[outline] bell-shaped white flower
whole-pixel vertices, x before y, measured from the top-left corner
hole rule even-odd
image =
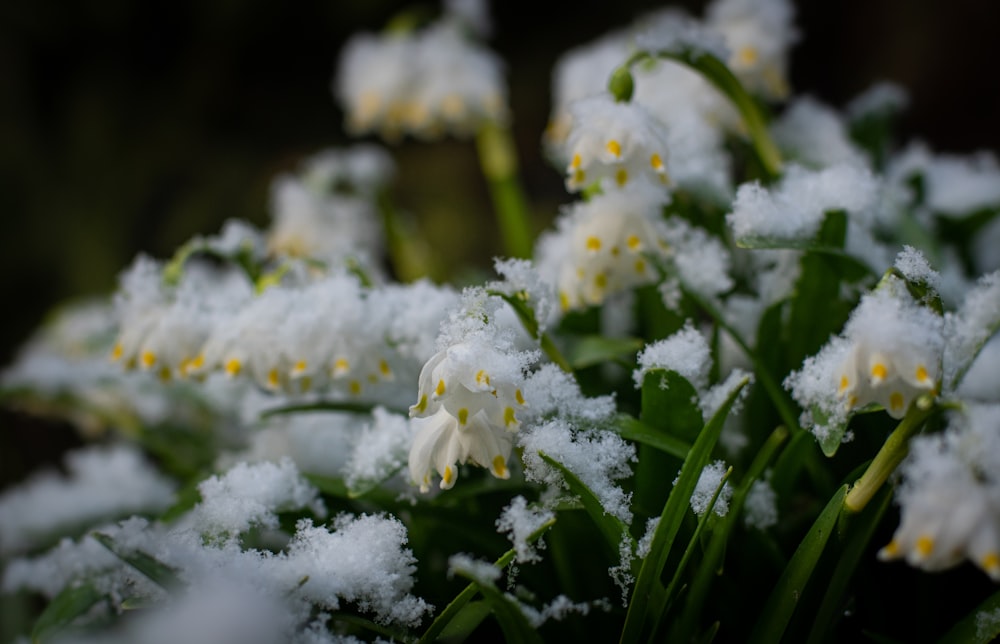
[[[892,539],[878,554],[882,560],[905,558],[909,564],[927,570],[940,570],[957,565],[965,560],[971,561],[995,580],[1000,581],[1000,480],[997,475],[1000,464],[1000,425],[996,420],[1000,415],[1000,406],[990,405],[969,405],[964,412],[953,415],[948,429],[943,433],[915,438],[911,444],[911,454],[901,467],[903,481],[896,496],[901,508],[901,522]]]
[[[434,470],[442,476],[440,487],[446,490],[455,484],[458,464],[469,462],[488,469],[498,478],[506,479],[510,476],[506,463],[511,451],[514,433],[519,429],[518,410],[526,404],[520,385],[520,379],[498,377],[490,369],[489,353],[469,343],[461,343],[439,352],[424,365],[419,378],[418,402],[409,409],[417,430],[409,458],[409,467],[412,480],[424,491],[428,491]]]
[[[571,104],[572,125],[566,145],[568,161],[566,184],[567,190],[578,191],[596,181],[603,185],[623,187],[638,177],[644,177],[659,185],[668,185],[670,180],[667,171],[667,146],[668,134],[664,126],[644,107],[634,102],[617,102],[608,93],[581,99]]]

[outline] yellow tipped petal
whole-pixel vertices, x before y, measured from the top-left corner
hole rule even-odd
[[[848,389],[850,385],[850,381],[847,375],[842,375],[839,384],[838,393],[843,393]]]
[[[507,469],[505,460],[502,455],[497,454],[493,459],[492,468],[493,475],[501,479],[509,479],[509,470]]]
[[[619,168],[616,173],[615,178],[617,183],[619,187],[623,187],[627,183],[628,179],[628,174],[625,168]]]
[[[226,374],[230,377],[235,377],[241,372],[242,368],[242,364],[240,360],[236,358],[231,358],[225,365],[224,369]]]
[[[278,370],[276,368],[272,368],[269,372],[267,378],[267,382],[268,386],[272,389],[278,389],[280,382]]]
[[[894,558],[900,555],[900,550],[898,542],[893,538],[887,545],[883,547],[879,554],[882,558]]]
[[[465,425],[467,422],[469,413],[467,408],[460,408],[457,413],[458,420],[461,425]]]
[[[518,423],[515,416],[515,410],[511,407],[506,407],[504,411],[504,420],[505,426],[509,427],[510,425]]]
[[[423,413],[427,407],[427,398],[426,394],[422,394],[418,402],[412,409],[419,413]]]
[[[570,310],[570,301],[568,295],[564,291],[560,291],[559,296],[560,303],[560,307],[563,312]]]
[[[390,367],[388,363],[385,359],[381,359],[379,363],[379,371],[382,377],[388,378],[392,376],[392,372]]]
[[[984,555],[980,563],[981,568],[995,578],[1000,572],[1000,553],[994,552],[990,552]]]
[[[586,177],[585,173],[582,169],[578,169],[573,172],[572,178],[572,182],[576,184],[583,184],[585,181],[585,177]]]
[[[166,382],[170,381],[172,377],[172,373],[169,367],[165,366],[160,368],[158,375],[161,381]]]
[[[112,350],[111,357],[112,360],[117,361],[121,359],[123,355],[123,347],[121,343],[116,343]]]
[[[654,171],[659,172],[663,171],[664,165],[661,157],[659,154],[653,153],[650,159],[650,164]]]
[[[350,370],[350,366],[349,361],[344,358],[339,358],[335,360],[333,368],[333,375],[338,376],[342,375],[346,373]]]
[[[620,158],[621,154],[621,146],[617,140],[613,140],[613,139],[608,141],[606,148],[609,153],[616,158]]]
[[[586,239],[586,246],[587,250],[594,251],[599,251],[601,248],[601,240],[595,236],[591,236]]]
[[[361,394],[362,388],[361,382],[357,380],[352,380],[349,384],[349,390],[351,394],[356,396]]]
[[[520,406],[525,404],[525,400],[522,393],[520,389],[515,390],[515,398],[517,402]]]
[[[570,169],[576,170],[580,168],[582,162],[580,154],[574,154],[571,161]]]
[[[442,480],[440,486],[443,489],[447,489],[451,488],[454,484],[455,480],[455,473],[454,468],[450,466],[446,466],[445,470],[442,474]]]
[[[446,388],[444,380],[440,379],[435,389],[435,395],[439,397],[445,395]]]
[[[481,385],[485,383],[486,385],[490,385],[490,379],[488,374],[483,370],[479,370],[476,374],[475,379],[477,384]]]
[[[298,360],[293,367],[292,372],[291,372],[294,377],[306,371],[307,367],[307,360]]]
[[[144,351],[141,355],[140,359],[140,363],[142,367],[147,369],[152,367],[156,361],[156,356],[153,352],[149,351]]]
[[[642,259],[637,259],[634,265],[635,271],[639,274],[644,274],[646,269],[646,262]]]
[[[641,245],[641,241],[639,237],[635,235],[629,235],[626,240],[626,244],[630,251],[638,251]]]
[[[932,553],[935,544],[933,538],[927,535],[922,535],[917,540],[915,544],[915,548],[917,552],[922,558],[926,558]]]
[[[899,392],[893,392],[890,396],[889,402],[891,410],[896,412],[900,412],[904,409],[905,401],[903,394]]]
[[[888,374],[888,370],[885,364],[878,362],[871,366],[871,376],[873,383],[877,384],[886,378]]]
[[[917,365],[915,372],[915,378],[917,382],[923,385],[925,384],[929,384],[929,375],[927,370],[924,365]]]

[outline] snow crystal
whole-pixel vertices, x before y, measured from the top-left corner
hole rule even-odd
[[[941,275],[931,267],[928,261],[920,251],[909,245],[905,245],[903,250],[897,256],[895,262],[895,268],[899,270],[907,280],[916,283],[923,283],[928,285],[936,291],[941,289]]]
[[[373,410],[371,423],[365,427],[357,438],[344,472],[346,482],[350,488],[356,488],[360,483],[379,481],[388,477],[406,465],[409,449],[414,433],[409,419],[389,412],[379,406]]]
[[[857,166],[864,166],[867,162],[865,157],[851,141],[847,126],[840,114],[833,109],[810,97],[806,96],[795,100],[776,123],[771,128],[776,144],[797,161],[811,167],[821,168],[846,163]]]
[[[85,528],[99,521],[140,512],[159,512],[173,502],[173,484],[146,462],[138,450],[126,445],[87,447],[67,454],[65,460],[68,476],[63,476],[52,471],[42,472],[0,495],[0,553],[11,553],[29,550],[47,536],[67,531]]]
[[[707,511],[712,499],[723,480],[728,468],[723,461],[719,460],[704,466],[690,500],[691,506],[695,513],[701,516]],[[714,504],[713,511],[720,517],[725,516],[729,508],[729,502],[732,496],[733,490],[727,480]]]
[[[778,520],[777,497],[776,492],[767,480],[756,480],[751,486],[744,504],[744,521],[747,526],[760,530],[764,530],[777,524]]]
[[[517,496],[504,509],[496,523],[499,532],[507,534],[514,545],[517,554],[516,561],[524,563],[541,561],[541,557],[538,553],[536,547],[543,548],[545,543],[540,539],[534,544],[528,542],[528,538],[537,531],[547,522],[554,520],[555,514],[551,511],[528,506],[526,499],[522,496]]]
[[[851,121],[859,121],[872,116],[901,111],[907,107],[909,100],[906,90],[897,84],[883,81],[875,84],[853,99],[846,107],[846,111]]]
[[[804,240],[816,235],[826,212],[844,210],[857,217],[869,217],[876,202],[878,182],[868,170],[851,164],[838,164],[816,172],[790,165],[779,184],[769,189],[755,182],[740,186],[731,212],[726,217],[737,239],[772,238],[787,240]]]
[[[482,582],[492,583],[497,581],[501,576],[501,570],[489,562],[474,558],[468,555],[461,553],[452,555],[449,559],[448,566],[449,574],[453,575],[457,572],[461,572],[466,574],[476,580]]]
[[[945,321],[946,340],[943,365],[945,388],[950,389],[958,386],[965,372],[971,365],[979,351],[1000,325],[1000,271],[981,276],[978,283],[966,296],[965,300],[957,312],[946,314]]]
[[[277,511],[308,507],[319,516],[325,514],[325,509],[316,489],[304,480],[292,461],[287,458],[278,463],[264,462],[252,465],[241,463],[222,476],[213,476],[198,485],[203,500],[194,509],[189,517],[195,528],[204,533],[218,532],[234,537],[254,526],[273,528],[278,526]]]
[[[549,363],[543,365],[525,379],[524,390],[528,404],[527,415],[532,418],[543,418],[555,415],[580,421],[596,422],[608,419],[615,411],[614,396],[603,396],[591,398],[586,397],[581,393],[579,385],[573,377],[554,364]]]
[[[705,337],[688,321],[683,329],[667,338],[648,345],[638,356],[638,367],[632,374],[637,388],[641,387],[646,373],[656,369],[671,370],[686,378],[699,392],[707,387],[709,370],[711,366],[711,352]]]
[[[708,421],[721,407],[730,394],[746,379],[753,382],[753,374],[739,369],[734,369],[725,380],[710,388],[700,397],[699,402],[704,420]],[[740,409],[750,390],[750,386],[744,386],[734,401],[729,413],[733,415],[739,413]]]

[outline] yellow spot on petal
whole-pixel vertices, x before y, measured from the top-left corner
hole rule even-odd
[[[236,358],[232,358],[226,363],[224,368],[226,373],[229,377],[234,377],[238,375],[242,369],[242,364],[240,360]]]
[[[737,55],[737,59],[741,64],[749,66],[755,64],[758,59],[758,53],[755,47],[746,46],[740,49]]]
[[[840,380],[839,387],[839,392],[842,393],[847,390],[850,385],[849,379],[846,375],[842,375]]]
[[[204,365],[205,359],[204,354],[199,354],[189,362],[189,369],[201,369]]]
[[[273,389],[277,389],[279,385],[279,374],[277,369],[275,367],[269,371],[267,379],[268,386]]]
[[[299,360],[293,367],[292,371],[292,375],[298,375],[306,371],[307,367],[307,361],[303,360]]]
[[[568,295],[564,291],[560,291],[559,295],[560,305],[561,310],[565,312],[570,309],[570,303]]]
[[[616,140],[613,139],[608,141],[606,148],[609,153],[616,158],[619,158],[621,155],[621,148],[620,143]]]
[[[620,250],[618,246],[613,246],[610,250],[612,256],[616,257],[620,254]]]
[[[166,382],[171,381],[172,373],[169,367],[163,366],[160,370],[158,375],[161,381]]]
[[[897,541],[893,538],[883,549],[884,554],[889,557],[894,557],[898,556],[899,552],[899,545]]]
[[[917,540],[915,544],[915,549],[920,556],[924,558],[928,557],[932,552],[934,548],[934,539],[927,535],[922,535]]]
[[[509,426],[518,422],[515,417],[515,410],[511,407],[506,407],[504,411],[504,418],[505,426]]]
[[[115,361],[120,360],[123,354],[123,347],[121,343],[116,343],[112,351],[111,359]]]
[[[413,408],[419,413],[423,413],[426,409],[428,403],[426,394],[422,394],[418,402]]]
[[[915,371],[915,377],[917,381],[921,384],[927,384],[929,377],[928,371],[924,365],[918,365]]]
[[[850,409],[855,407],[858,403],[858,399],[856,395],[850,395],[847,400],[847,408]]]
[[[361,394],[362,388],[361,382],[357,380],[352,380],[349,384],[349,390],[351,394],[356,396]]]
[[[628,179],[628,174],[625,168],[619,168],[616,173],[615,178],[617,183],[619,187],[623,187],[627,183]]]
[[[595,276],[594,281],[594,286],[598,289],[602,290],[606,288],[607,284],[607,278],[605,274],[601,273]]]
[[[575,170],[580,168],[582,162],[580,154],[574,154],[569,168]]]
[[[302,393],[307,392],[311,389],[312,385],[312,377],[306,376],[301,379],[300,384],[300,389]]]
[[[346,373],[350,370],[350,365],[348,361],[344,358],[339,358],[334,361],[333,374],[334,376],[338,376],[342,375]]]
[[[439,397],[445,395],[446,388],[444,380],[440,379],[435,389],[435,395]]]
[[[446,489],[451,487],[454,483],[455,477],[455,473],[454,469],[450,466],[446,466],[445,470],[442,474],[442,480],[441,485],[442,489]]]
[[[140,361],[141,366],[146,369],[150,368],[154,365],[156,361],[156,357],[154,353],[150,351],[146,351],[141,354]]]
[[[372,373],[367,376],[367,379],[369,383],[374,384],[378,383],[379,379],[377,374],[373,373]]]
[[[662,171],[664,167],[662,159],[659,154],[654,153],[651,157],[650,162],[651,166],[654,170],[658,172]]]
[[[879,382],[883,380],[887,377],[888,371],[886,365],[882,363],[875,363],[871,368],[871,376],[874,381]]]
[[[576,184],[584,184],[586,177],[585,173],[582,169],[578,169],[573,172],[572,178],[572,182]]]
[[[641,241],[639,237],[635,235],[629,235],[626,240],[626,244],[631,251],[637,251],[641,245]]]
[[[390,377],[393,374],[388,363],[385,359],[381,359],[379,363],[379,371],[382,376],[386,378]]]
[[[599,251],[601,247],[601,241],[597,236],[591,236],[586,239],[586,246],[587,250],[595,251]]]
[[[460,408],[457,413],[458,420],[461,425],[465,425],[467,422],[469,413],[467,408]]]
[[[506,466],[505,460],[502,455],[497,454],[493,459],[492,466],[493,474],[498,478],[505,479],[509,478],[509,472]]]
[[[996,552],[989,552],[981,560],[980,564],[983,569],[984,570],[992,575],[1000,571],[1000,555]]]
[[[646,265],[644,259],[637,259],[634,266],[636,272],[640,274],[644,274],[646,269]]]
[[[890,396],[889,403],[890,401],[890,408],[894,411],[900,411],[903,409],[905,401],[902,393],[898,392],[893,392]]]
[[[520,406],[525,404],[525,400],[522,393],[520,389],[515,390],[515,398],[517,402]]]
[[[490,379],[488,374],[483,370],[479,370],[476,374],[475,379],[477,384],[481,385],[485,383],[486,385],[490,385]]]

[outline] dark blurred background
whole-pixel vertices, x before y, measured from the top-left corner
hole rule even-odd
[[[225,219],[237,216],[266,225],[268,184],[273,176],[319,148],[348,143],[329,88],[335,59],[347,36],[358,30],[378,31],[395,12],[411,4],[387,0],[268,2],[232,0],[80,0],[0,3],[0,253],[3,306],[0,364],[5,364],[51,306],[69,296],[109,292],[117,274],[140,250],[162,258],[195,233],[215,233]],[[894,80],[909,89],[913,103],[902,124],[903,138],[922,137],[936,150],[963,152],[1000,148],[1000,89],[992,63],[1000,3],[983,0],[798,2],[801,42],[793,49],[792,88],[840,106],[878,79]],[[555,215],[558,204],[568,201],[560,176],[542,160],[539,141],[548,114],[550,69],[559,53],[660,4],[644,0],[532,2],[496,0],[493,46],[508,62],[513,108],[527,190],[538,207],[540,227]],[[396,151],[401,170],[396,202],[418,211],[425,229],[450,264],[487,265],[496,248],[488,200],[471,144],[451,141],[435,144],[408,143]],[[680,4],[701,15],[705,2],[688,1]]]

